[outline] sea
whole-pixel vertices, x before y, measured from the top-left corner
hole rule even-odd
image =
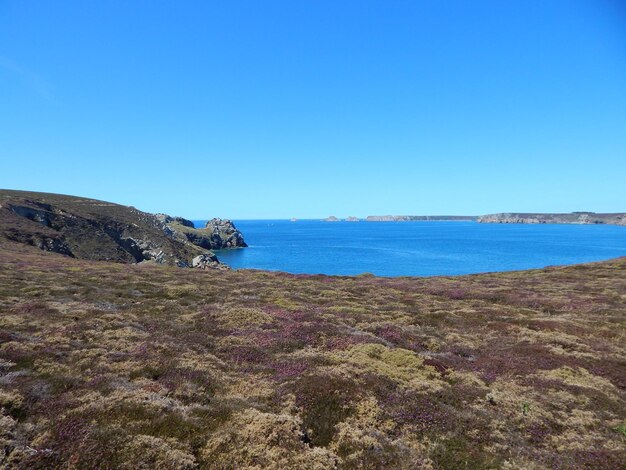
[[[465,221],[349,222],[326,222],[315,220],[234,220],[235,225],[244,235],[248,248],[216,251],[218,258],[235,269],[257,269],[295,273],[338,275],[355,275],[369,273],[379,276],[422,276],[453,275],[530,269],[556,265],[566,265],[603,260],[626,255],[626,227],[609,225],[540,224],[487,224]],[[196,227],[203,227],[206,221],[194,221]]]

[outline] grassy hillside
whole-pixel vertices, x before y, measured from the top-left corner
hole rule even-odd
[[[199,271],[152,265],[129,265],[73,259],[4,241],[0,245],[0,464],[4,468],[130,468],[137,469],[248,468],[261,469],[392,468],[619,469],[626,460],[626,345],[624,331],[626,312],[626,258],[602,263],[532,271],[447,278],[395,278],[310,276],[248,271]]]
[[[188,267],[192,265],[194,257],[203,255],[216,267],[222,267],[209,249],[239,246],[246,246],[242,236],[229,221],[221,221],[229,233],[193,228],[193,224],[185,219],[170,217],[164,214],[156,215],[140,211],[135,208],[98,200],[57,194],[7,190],[0,190],[0,237],[79,259],[114,261],[128,263],[150,262]],[[186,227],[181,223],[188,223],[192,227]],[[236,244],[227,242],[236,239]]]

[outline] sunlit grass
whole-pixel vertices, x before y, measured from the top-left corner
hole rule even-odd
[[[398,278],[309,276],[247,271],[209,271],[82,261],[7,244],[0,247],[0,463],[7,468],[460,468],[620,468],[626,459],[624,438],[626,371],[626,259],[573,267],[449,278]]]

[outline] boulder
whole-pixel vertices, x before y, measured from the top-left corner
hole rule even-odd
[[[209,253],[202,254],[195,257],[192,260],[191,267],[205,270],[208,269],[228,269],[228,267],[219,262],[218,258],[213,253],[209,252]]]

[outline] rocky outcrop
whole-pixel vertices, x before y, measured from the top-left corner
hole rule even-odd
[[[183,218],[166,216],[164,219],[163,230],[171,237],[185,243],[190,243],[206,250],[215,250],[248,247],[241,232],[235,226],[233,222],[227,219],[214,218],[207,222],[205,228],[199,229],[191,227],[187,224],[183,224],[179,222]]]
[[[345,219],[346,222],[359,222],[360,220],[360,219],[356,217],[350,216]]]
[[[199,255],[193,258],[191,265],[193,268],[204,269],[229,269],[229,267],[225,265],[220,262],[215,254],[211,253]]]
[[[219,249],[232,248],[247,247],[242,234],[235,226],[233,222],[227,219],[213,218],[206,223],[205,229],[208,233],[211,241],[211,249]]]
[[[334,216],[330,216],[321,220],[324,222],[338,222],[341,220]]]
[[[174,223],[179,224],[186,227],[194,228],[195,226],[193,222],[187,219],[177,216],[173,217],[163,213],[159,213],[154,215],[159,221],[165,224],[169,224]]]
[[[480,223],[522,224],[601,224],[626,225],[626,213],[605,213],[583,212],[575,212],[571,213],[502,213],[490,214],[482,216],[476,220]]]
[[[228,220],[217,224],[215,230],[195,229],[192,222],[181,217],[172,217],[168,215],[145,213],[134,208],[95,200],[55,194],[0,190],[0,240],[5,239],[80,259],[113,261],[127,263],[140,263],[147,262],[185,267],[196,265],[203,269],[222,266],[210,249],[244,246],[243,237]]]

